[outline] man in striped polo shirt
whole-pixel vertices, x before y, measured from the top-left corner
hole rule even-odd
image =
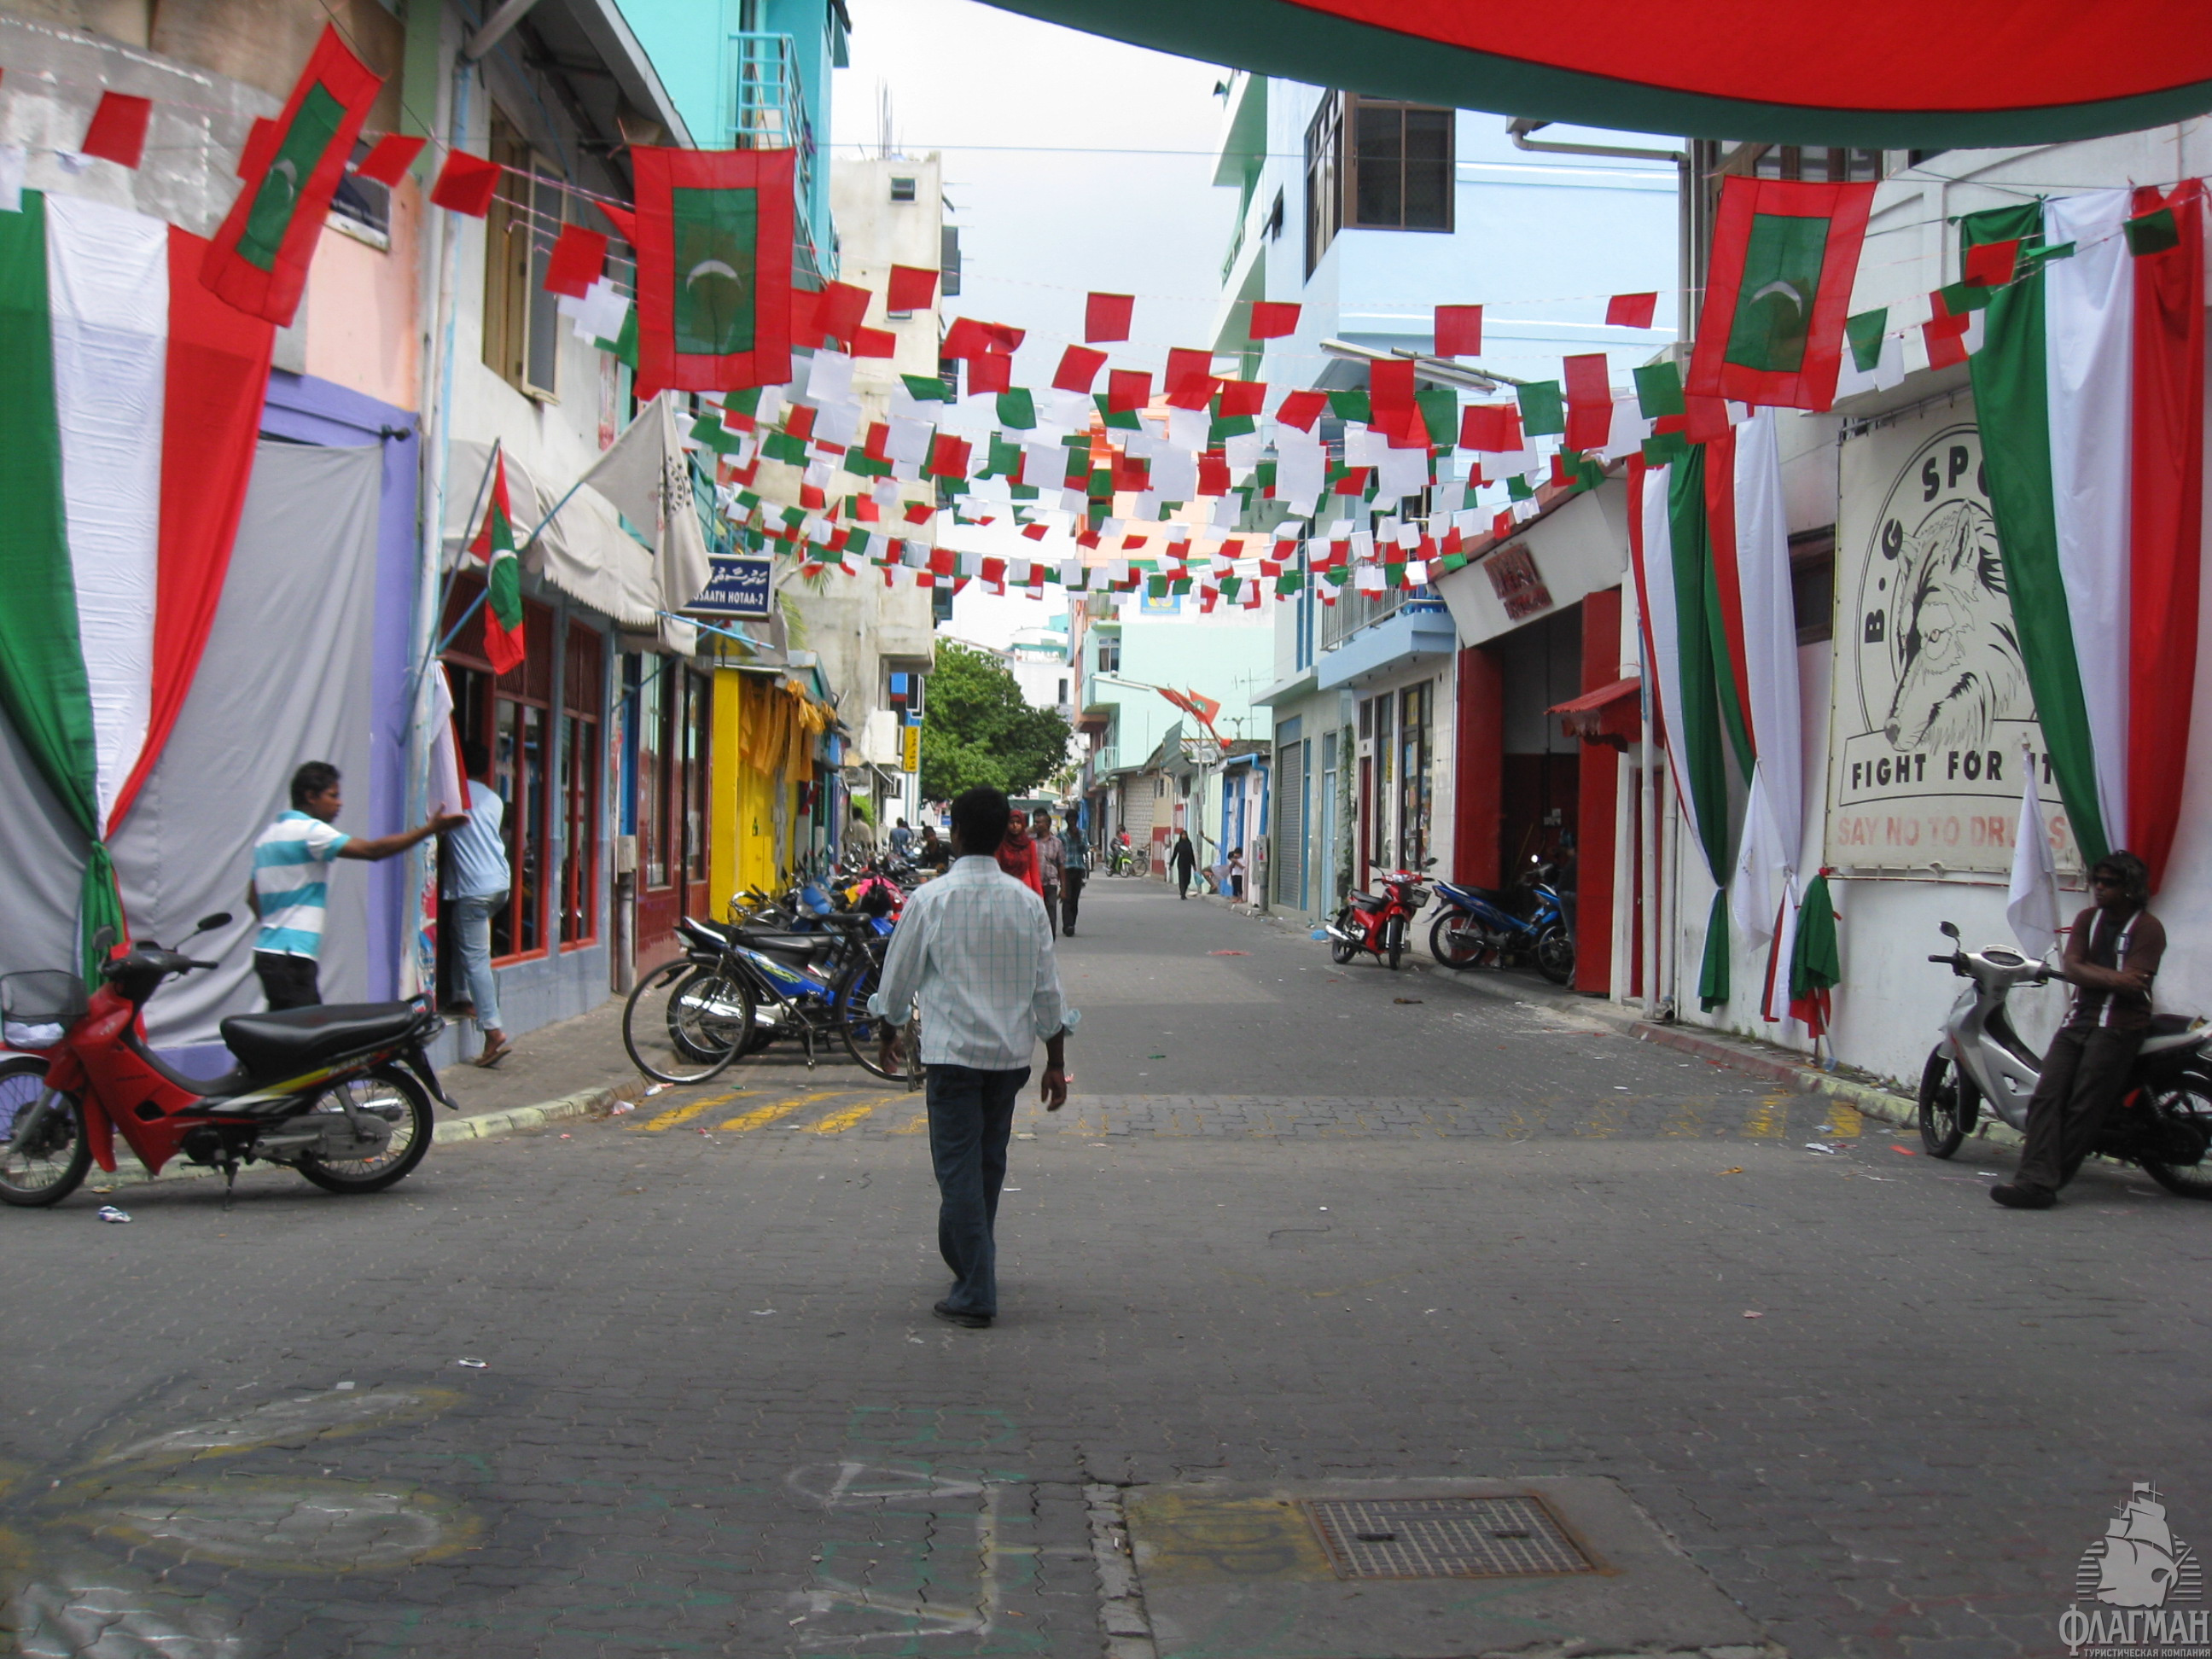
[[[271,1011],[319,1005],[319,961],[331,860],[339,858],[379,861],[467,821],[465,814],[447,814],[441,806],[427,823],[415,829],[374,838],[350,837],[331,826],[342,806],[339,771],[325,762],[309,762],[297,769],[289,784],[293,809],[282,814],[256,841],[248,902],[262,925],[255,940],[254,965]]]

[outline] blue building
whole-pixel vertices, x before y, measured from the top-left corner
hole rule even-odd
[[[1215,184],[1240,191],[1241,208],[1224,261],[1214,349],[1272,387],[1362,388],[1372,360],[1414,357],[1421,386],[1449,388],[1458,402],[1503,400],[1515,381],[1559,380],[1562,356],[1606,352],[1614,385],[1673,343],[1677,317],[1677,179],[1663,141],[1587,135],[1632,152],[1599,156],[1528,149],[1498,116],[1413,105],[1240,73],[1230,80]],[[1310,587],[1275,608],[1273,682],[1255,699],[1274,712],[1270,900],[1292,911],[1326,915],[1376,869],[1436,857],[1439,872],[1493,883],[1529,857],[1571,851],[1579,747],[1546,711],[1582,689],[1584,593],[1618,586],[1627,554],[1592,494],[1567,503],[1527,501],[1522,513],[1597,514],[1600,570],[1568,572],[1480,662],[1466,661],[1457,600],[1435,586],[1360,594],[1348,585],[1328,605]],[[1379,518],[1480,509],[1483,525],[1507,501],[1505,489],[1448,481],[1415,498],[1360,503],[1350,529],[1371,529]],[[1435,358],[1434,307],[1482,305],[1483,352],[1453,362]],[[1656,290],[1662,295],[1652,329],[1607,326],[1607,296]],[[1258,343],[1249,339],[1252,301],[1299,304],[1296,332]],[[1345,422],[1325,417],[1319,428],[1333,461],[1344,459]],[[1606,681],[1616,678],[1619,652],[1599,646]],[[1471,745],[1480,764],[1471,789],[1462,763]],[[1446,584],[1491,580],[1473,565]],[[1618,592],[1601,621],[1618,635]]]

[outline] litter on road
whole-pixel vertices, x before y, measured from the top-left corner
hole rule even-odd
[[[488,1361],[480,1358],[461,1358],[453,1362],[460,1367],[473,1369],[488,1369]]]
[[[127,1212],[112,1206],[103,1206],[97,1212],[97,1218],[103,1223],[125,1224],[131,1222],[132,1218]]]

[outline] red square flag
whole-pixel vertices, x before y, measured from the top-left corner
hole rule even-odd
[[[2014,239],[1973,245],[1966,250],[1963,281],[1977,286],[2000,287],[2011,283],[2016,272],[2020,240]]]
[[[1108,410],[1112,413],[1130,412],[1142,410],[1150,398],[1151,378],[1148,372],[1115,369],[1109,372]]]
[[[867,289],[839,280],[825,283],[817,313],[817,324],[823,334],[836,340],[841,345],[848,343],[862,322],[871,295]]]
[[[565,225],[549,258],[544,285],[551,293],[580,298],[603,273],[609,240],[605,234],[578,225]]]
[[[1123,342],[1128,338],[1133,308],[1133,295],[1092,293],[1086,297],[1085,340],[1088,343]]]
[[[895,356],[897,343],[896,337],[892,331],[863,326],[856,330],[854,337],[852,355],[857,358],[890,359]]]
[[[1434,349],[1438,356],[1480,356],[1482,349],[1482,307],[1479,305],[1438,305],[1434,311]]]
[[[502,169],[497,163],[458,150],[449,152],[431,191],[432,204],[471,217],[486,218],[499,185]]]
[[[1262,411],[1267,387],[1263,382],[1239,380],[1224,380],[1219,383],[1219,413],[1224,418],[1258,416]]]
[[[927,310],[934,303],[939,272],[933,269],[894,264],[890,269],[886,301],[887,311],[896,315]]]
[[[1607,325],[1640,330],[1648,329],[1652,325],[1658,296],[1656,292],[1616,295],[1609,299],[1606,320]]]
[[[1294,333],[1297,326],[1301,307],[1297,303],[1255,301],[1252,302],[1249,337],[1255,341],[1287,337]]]
[[[356,169],[356,176],[392,187],[397,185],[428,143],[424,137],[390,133],[379,139]]]
[[[1071,344],[1066,348],[1052,385],[1056,389],[1088,394],[1098,372],[1107,361],[1107,354],[1079,345]]]
[[[1003,392],[1011,389],[1012,358],[1010,355],[997,350],[988,350],[977,354],[968,360],[967,392],[969,395]]]
[[[82,155],[111,161],[127,168],[137,168],[142,156],[153,102],[148,98],[110,91],[104,91],[79,149]]]
[[[1315,422],[1327,408],[1327,393],[1319,391],[1300,390],[1288,394],[1279,406],[1275,416],[1278,422],[1310,433]]]

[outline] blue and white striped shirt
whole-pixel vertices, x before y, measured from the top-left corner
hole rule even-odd
[[[319,953],[327,904],[328,878],[331,861],[351,838],[325,822],[301,811],[287,811],[260,836],[254,847],[252,878],[262,924],[254,944],[257,951],[316,958]]]

